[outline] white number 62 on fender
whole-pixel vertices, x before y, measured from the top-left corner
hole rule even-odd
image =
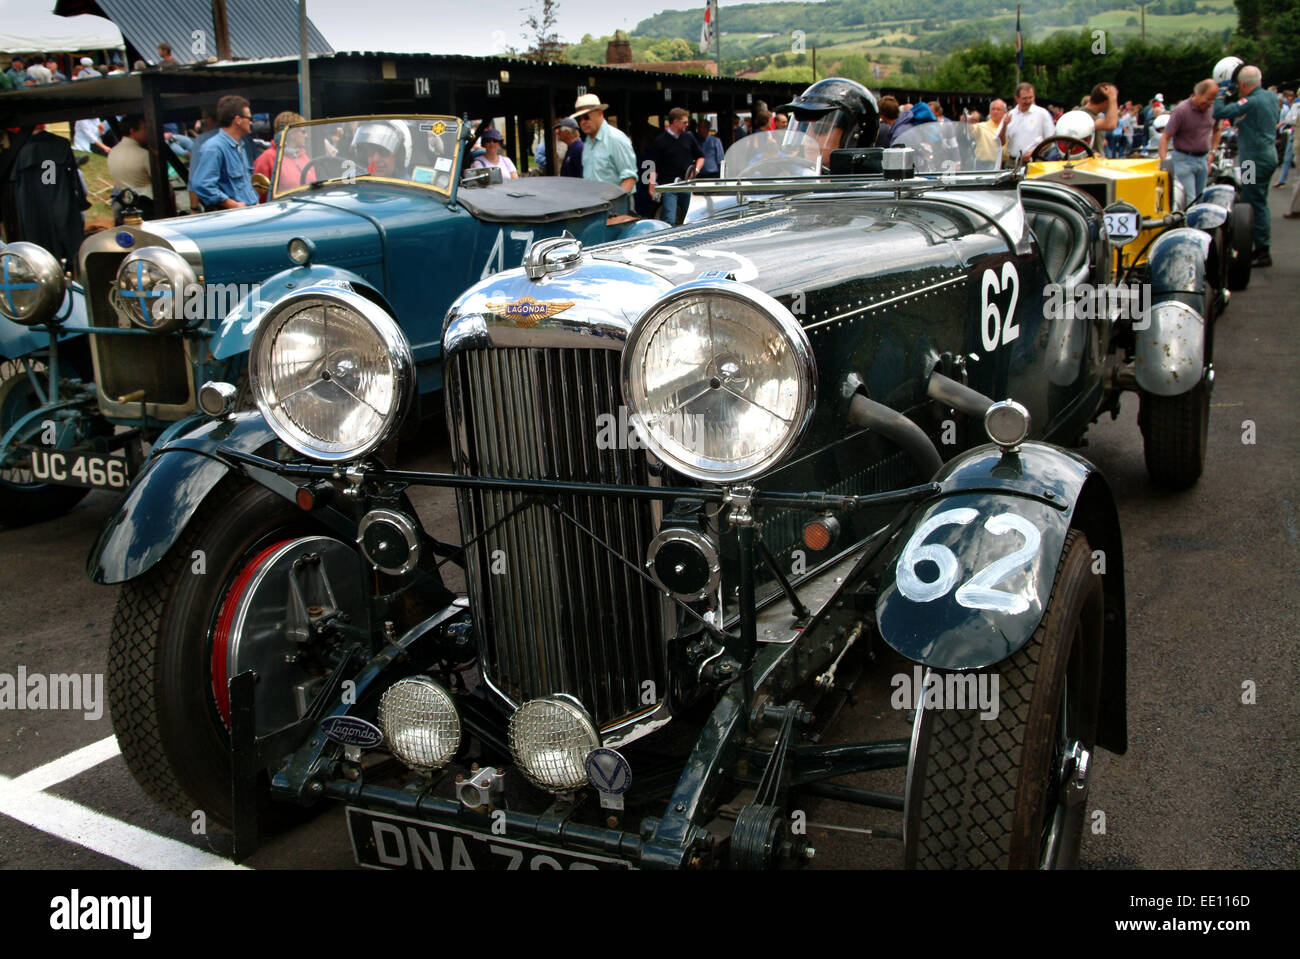
[[[1009,657],[1032,636],[1045,611],[1069,525],[1069,515],[1056,505],[1033,497],[1009,496],[991,491],[972,491],[942,499],[914,518],[910,529],[900,536],[892,556],[884,557],[876,603],[877,625],[886,642],[905,657],[930,666],[947,669],[980,668]]]

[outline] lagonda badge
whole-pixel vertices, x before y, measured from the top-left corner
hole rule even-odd
[[[375,725],[359,717],[347,716],[330,716],[320,723],[321,732],[328,738],[344,745],[365,748],[373,748],[379,745],[383,739],[382,731]]]
[[[435,135],[440,135],[446,131],[446,124],[442,121],[436,121],[433,125],[432,130]]]
[[[539,321],[558,314],[575,306],[575,301],[558,301],[542,302],[528,295],[518,300],[508,302],[500,300],[489,301],[484,305],[487,311],[501,317],[512,320],[516,326],[524,328],[535,327]]]

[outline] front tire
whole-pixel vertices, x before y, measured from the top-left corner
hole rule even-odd
[[[1098,726],[1104,597],[1101,579],[1092,572],[1091,548],[1082,533],[1074,530],[1068,536],[1044,619],[1027,644],[1009,659],[981,672],[999,677],[998,716],[984,720],[976,709],[917,708],[905,800],[905,863],[910,868],[1070,868],[1076,866],[1086,805],[1087,779]]]
[[[1195,484],[1203,472],[1207,450],[1210,390],[1207,371],[1192,390],[1176,396],[1159,396],[1142,391],[1139,420],[1144,440],[1144,454],[1149,476],[1154,484],[1172,490],[1188,489]]]
[[[230,742],[222,657],[212,655],[220,630],[229,628],[228,609],[275,548],[317,532],[297,507],[264,488],[227,479],[210,494],[166,556],[146,573],[124,584],[114,615],[108,656],[107,691],[113,725],[127,766],[148,795],[167,811],[188,820],[197,809],[217,823],[228,826],[232,821]],[[293,690],[282,681],[281,631],[262,630],[256,641],[270,634],[274,657],[258,675],[259,735],[264,712],[293,716]],[[269,796],[263,795],[261,812],[269,812]]]

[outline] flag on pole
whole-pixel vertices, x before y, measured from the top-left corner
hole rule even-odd
[[[1021,30],[1020,7],[1018,3],[1017,8],[1016,39],[1016,45],[1017,71],[1023,70],[1023,46]]]
[[[714,21],[713,12],[715,0],[710,0],[706,4],[706,8],[700,36],[699,49],[700,53],[706,53],[712,45],[714,40]]]

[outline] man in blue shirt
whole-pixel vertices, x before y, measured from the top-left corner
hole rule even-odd
[[[252,116],[249,102],[241,96],[224,96],[218,103],[217,116],[221,130],[204,145],[195,162],[191,180],[191,188],[206,210],[232,209],[256,204],[259,200],[253,189],[246,154],[240,142],[251,132]]]
[[[1271,236],[1267,195],[1269,181],[1277,165],[1277,157],[1274,141],[1279,112],[1276,95],[1262,87],[1262,74],[1257,66],[1243,66],[1237,74],[1237,83],[1243,99],[1239,102],[1227,103],[1221,88],[1213,109],[1213,118],[1236,120],[1238,151],[1242,180],[1241,196],[1254,207],[1254,267],[1270,267],[1272,263],[1269,247]]]
[[[701,118],[697,126],[698,134],[696,138],[704,154],[704,162],[698,173],[699,177],[718,177],[724,155],[724,149],[720,139],[716,136],[711,135],[711,121],[706,118]]]
[[[11,66],[5,73],[9,79],[12,89],[21,89],[26,83],[27,77],[25,61],[20,57],[14,57],[11,62]]]
[[[575,178],[583,178],[583,142],[579,131],[578,122],[569,117],[564,117],[555,126],[557,137],[560,141],[566,144],[566,152],[559,171],[560,176]]]

